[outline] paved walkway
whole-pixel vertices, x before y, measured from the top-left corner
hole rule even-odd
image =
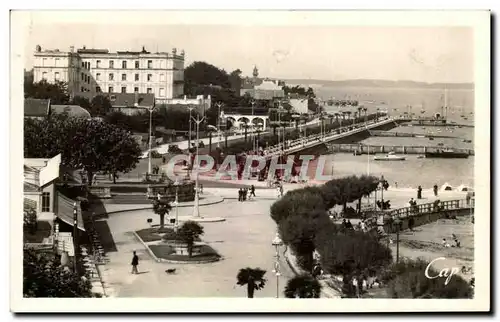
[[[267,270],[266,276],[268,280],[266,287],[260,291],[256,291],[255,297],[276,297],[276,278],[273,273],[275,251],[271,244],[277,228],[269,215],[269,208],[273,201],[262,200],[244,202],[230,201],[200,208],[202,216],[225,216],[226,222],[204,224],[205,234],[202,239],[219,252],[225,258],[219,262],[206,264],[178,264],[156,263],[146,252],[143,245],[136,240],[131,231],[149,227],[145,219],[152,216],[151,211],[143,210],[111,214],[107,220],[117,251],[107,252],[110,262],[102,267],[107,293],[117,297],[246,297],[246,287],[236,286],[236,276],[240,268],[249,267],[258,267]],[[133,249],[137,251],[140,261],[139,269],[140,275],[130,275],[130,264]],[[283,261],[281,265],[282,274],[279,287],[281,298],[285,282],[294,275]],[[164,271],[172,266],[178,270],[176,275],[167,275]],[[191,215],[189,208],[181,208],[178,216]]]

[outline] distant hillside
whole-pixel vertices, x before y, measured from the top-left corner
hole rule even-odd
[[[440,89],[438,88],[459,89],[474,89],[474,83],[430,83],[411,81],[404,80],[400,81],[395,81],[371,79],[342,80],[338,81],[311,79],[288,79],[284,81],[288,84],[315,85],[328,86],[351,87],[369,87],[392,88],[433,88]]]

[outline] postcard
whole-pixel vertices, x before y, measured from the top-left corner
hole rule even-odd
[[[481,312],[490,311],[490,11],[164,11],[113,11],[85,11],[11,11],[11,212],[11,310],[15,312]]]

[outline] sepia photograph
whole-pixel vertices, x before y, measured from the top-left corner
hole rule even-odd
[[[18,312],[98,311],[103,312],[224,312],[251,311],[274,312],[341,312],[490,311],[490,11],[11,11],[11,153],[11,310]]]

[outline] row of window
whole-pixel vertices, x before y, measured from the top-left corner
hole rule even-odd
[[[88,75],[83,74],[85,73],[81,73],[81,79],[82,81],[88,83],[86,84],[90,84],[90,76]]]
[[[108,75],[108,79],[109,81],[113,81],[115,80],[113,72]],[[121,80],[123,81],[127,81],[127,74],[121,74]],[[147,81],[152,81],[153,79],[153,75],[151,74],[147,74]],[[139,81],[140,77],[140,75],[139,74],[135,74],[134,77],[134,81]],[[100,81],[101,79],[101,73],[97,73],[96,76],[96,80]],[[165,74],[160,74],[160,81],[165,81]]]
[[[60,79],[60,74],[59,72],[55,72],[54,76],[54,80],[57,81],[61,80]],[[42,79],[47,80],[48,80],[47,76],[47,72],[43,72],[42,75]]]
[[[164,97],[165,95],[165,88],[160,88],[159,91],[159,95],[160,97]],[[122,86],[121,89],[121,93],[127,93],[127,88],[126,86]],[[108,92],[111,93],[115,92],[114,91],[114,87],[113,86],[109,86],[108,88]],[[147,88],[146,92],[147,94],[151,94],[153,93],[153,89],[151,88]],[[134,93],[139,93],[139,87],[134,87]],[[100,87],[96,87],[96,92],[101,92],[101,88]]]
[[[153,67],[153,62],[152,60],[148,60],[147,63],[147,67],[148,69],[152,69]],[[127,69],[127,61],[123,60],[121,65],[122,69]],[[135,61],[135,69],[139,69],[140,67],[140,61]],[[96,63],[96,68],[101,68],[101,60],[97,60]],[[109,68],[114,68],[114,62],[115,61],[111,60],[109,62]]]

